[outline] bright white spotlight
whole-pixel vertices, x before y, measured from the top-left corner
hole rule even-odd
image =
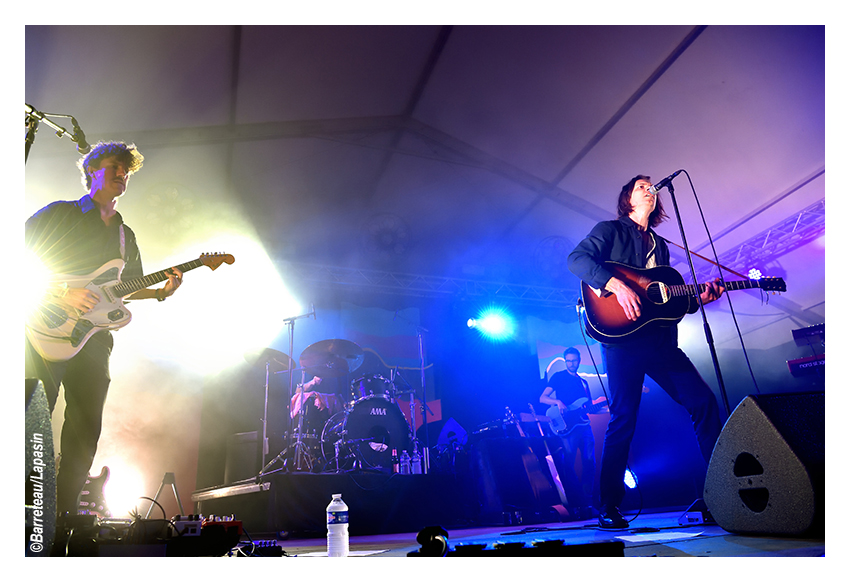
[[[485,309],[479,314],[477,318],[468,320],[467,325],[471,328],[477,329],[485,338],[495,342],[504,341],[513,336],[515,329],[515,325],[512,317],[505,309],[497,307],[490,307]]]
[[[53,275],[36,254],[30,250],[25,250],[22,263],[23,269],[23,276],[21,280],[26,282],[27,290],[23,297],[24,303],[24,311],[25,317],[29,317],[40,305],[52,281]]]
[[[284,318],[303,311],[284,284],[275,267],[261,246],[247,237],[221,236],[164,261],[166,265],[174,265],[199,256],[203,251],[218,250],[234,256],[236,262],[219,266],[214,272],[205,267],[187,273],[179,291],[165,302],[145,301],[134,302],[129,306],[134,315],[134,321],[122,331],[124,343],[135,340],[139,349],[123,348],[112,363],[120,366],[123,358],[127,358],[127,367],[140,352],[156,360],[177,362],[183,368],[203,374],[213,374],[241,361],[245,352],[252,348],[269,345],[280,332]]]
[[[104,464],[109,467],[109,476],[103,490],[103,495],[107,505],[113,517],[128,517],[135,507],[144,507],[143,514],[149,505],[144,505],[140,497],[145,494],[144,480],[142,475],[136,467],[126,463],[120,458],[108,458]]]

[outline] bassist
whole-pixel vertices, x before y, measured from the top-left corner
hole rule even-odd
[[[717,399],[690,360],[677,345],[676,327],[651,324],[643,327],[623,342],[602,344],[602,353],[608,376],[611,417],[606,431],[601,462],[599,523],[602,528],[625,529],[629,526],[619,509],[625,493],[623,479],[635,430],[644,376],[650,377],[690,414],[700,450],[707,464],[721,430]],[[669,252],[665,241],[652,230],[667,218],[660,200],[648,176],[640,175],[631,179],[621,190],[617,205],[618,220],[599,222],[568,256],[569,271],[602,294],[613,294],[628,320],[635,321],[640,317],[640,297],[625,283],[604,266],[607,260],[638,268],[670,266]],[[700,298],[703,304],[716,300],[723,291],[715,281],[707,284]],[[690,313],[699,308],[694,297]]]
[[[25,226],[25,245],[52,273],[85,274],[114,259],[124,259],[124,278],[142,277],[142,263],[135,236],[116,209],[118,200],[126,191],[130,176],[141,168],[144,158],[135,147],[121,142],[100,142],[78,162],[87,195],[78,200],[53,202],[28,219]],[[48,361],[26,340],[26,377],[42,380],[52,413],[62,385],[66,406],[61,436],[61,458],[57,475],[57,515],[77,513],[80,497],[95,455],[101,430],[103,412],[110,379],[109,360],[113,345],[112,332],[104,330],[96,332],[76,355],[65,361]],[[50,302],[87,314],[97,303],[100,297],[85,288],[71,288],[55,285],[47,291]],[[158,289],[141,289],[124,299],[156,299],[161,301],[173,294],[181,283],[182,273],[174,268],[163,287]]]
[[[561,466],[560,471],[565,487],[570,513],[583,519],[590,515],[596,463],[595,458],[595,442],[591,426],[582,410],[571,410],[571,403],[591,401],[588,383],[577,374],[581,359],[579,351],[574,346],[563,351],[566,369],[552,375],[539,399],[540,403],[556,407],[564,421],[564,428],[559,433],[562,443],[562,454],[558,455]],[[580,453],[581,463],[581,479],[576,476],[575,469],[576,455]]]

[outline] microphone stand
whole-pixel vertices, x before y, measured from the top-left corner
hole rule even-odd
[[[669,192],[676,216],[696,293],[697,299],[703,322],[706,339],[711,355],[717,379],[727,418],[731,415],[731,410],[720,368],[711,330],[705,312],[704,305],[700,296],[699,284],[696,277],[696,272],[686,238],[683,224],[675,196],[672,180],[666,186]],[[705,522],[709,523],[714,521],[706,509],[704,500],[700,497],[693,502],[679,519],[680,526],[688,522],[686,516],[694,511],[700,511]]]
[[[700,296],[699,284],[696,277],[696,272],[686,238],[683,224],[677,203],[672,182],[672,181],[665,185],[670,194],[687,258],[691,275],[694,285],[696,291],[696,295],[703,321],[704,330],[707,342],[711,355],[721,395],[726,412],[727,419],[731,413],[731,410],[724,382],[722,376],[710,326],[707,319],[703,302]]]
[[[35,139],[39,124],[41,118],[28,113],[25,119],[26,132],[25,137],[25,165],[28,159],[30,149]]]
[[[79,125],[74,117],[66,114],[53,114],[40,112],[25,102],[25,124],[27,128],[25,136],[25,165],[28,158],[29,152],[34,141],[38,128],[40,122],[43,122],[56,130],[56,135],[61,139],[64,135],[69,135],[69,139],[78,144],[77,148],[80,153],[86,153],[91,150],[89,145],[85,142],[85,138]],[[74,129],[73,135],[70,135],[67,130],[48,119],[49,117],[70,119]]]

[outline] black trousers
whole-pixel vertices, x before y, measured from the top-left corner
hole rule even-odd
[[[57,513],[77,513],[80,495],[92,465],[101,431],[103,412],[110,380],[109,360],[113,345],[112,333],[108,331],[101,331],[91,337],[76,356],[64,362],[51,362],[43,360],[27,341],[25,371],[28,378],[37,378],[42,381],[52,414],[58,398],[60,385],[64,388],[64,396],[66,404],[60,442],[61,457],[57,474]]]
[[[670,328],[661,328],[629,342],[613,345],[602,344],[602,353],[606,364],[610,397],[609,408],[611,416],[604,439],[600,473],[600,500],[603,508],[619,506],[625,494],[623,478],[627,466],[630,447],[636,427],[644,377],[648,376],[653,380],[690,414],[699,447],[707,465],[722,427],[717,399],[684,352],[678,348],[674,339],[675,331]]]

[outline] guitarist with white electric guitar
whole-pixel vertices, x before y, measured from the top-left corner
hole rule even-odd
[[[582,282],[586,328],[600,341],[608,379],[611,417],[606,432],[600,470],[600,527],[610,529],[627,529],[629,524],[618,508],[626,494],[623,481],[636,424],[644,379],[646,374],[690,413],[699,446],[707,465],[722,426],[716,397],[687,356],[677,345],[676,324],[685,314],[698,310],[697,294],[704,305],[719,298],[725,289],[715,280],[697,288],[678,285],[678,281],[653,281],[653,272],[670,268],[670,255],[666,241],[652,230],[667,218],[658,192],[671,182],[678,172],[654,185],[648,176],[639,175],[631,179],[621,190],[617,203],[617,220],[599,222],[568,256],[568,267]],[[622,326],[615,323],[616,317],[625,322]],[[592,296],[604,305],[593,303]],[[662,306],[673,307],[664,312]],[[600,318],[605,325],[597,325]]]
[[[587,414],[598,412],[608,404],[603,398],[600,402],[592,403],[588,383],[577,373],[581,360],[580,352],[571,346],[564,351],[565,370],[557,372],[550,377],[539,399],[540,403],[549,405],[546,415],[550,418],[553,431],[561,438],[563,447],[558,459],[571,515],[576,515],[584,519],[590,517],[596,464],[595,453],[595,441]],[[580,453],[581,465],[581,479],[576,476],[575,469],[576,455]]]
[[[87,194],[78,200],[54,202],[35,213],[25,224],[25,247],[53,276],[46,289],[27,288],[28,293],[36,293],[39,300],[32,313],[26,314],[26,377],[42,380],[52,413],[58,397],[60,385],[64,387],[66,407],[61,436],[61,456],[57,476],[57,515],[77,513],[80,496],[97,449],[106,397],[110,381],[109,359],[113,346],[112,330],[127,324],[131,316],[122,303],[126,300],[155,299],[162,301],[173,295],[182,283],[183,272],[198,265],[189,263],[145,277],[135,235],[117,211],[118,200],[126,191],[130,176],[141,168],[144,158],[135,146],[119,142],[100,142],[78,162]],[[165,285],[156,289],[146,288],[163,280]]]

